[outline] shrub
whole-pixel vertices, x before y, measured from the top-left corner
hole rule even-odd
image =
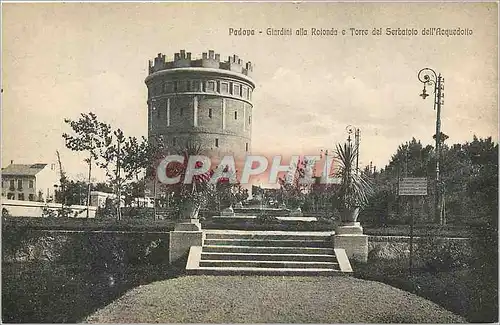
[[[5,208],[2,208],[2,217],[11,217],[11,215],[9,211]]]
[[[266,215],[261,215],[257,217],[257,222],[261,224],[279,224],[280,222],[281,221],[274,216]]]
[[[57,217],[67,218],[71,216],[72,212],[72,209],[66,206],[61,207],[57,212]]]
[[[415,253],[416,262],[423,270],[431,273],[446,272],[456,269],[465,267],[471,264],[471,248],[464,242],[453,241],[440,238],[421,238],[416,248]]]
[[[113,219],[117,217],[117,205],[115,201],[110,198],[106,198],[105,205],[104,207],[98,207],[97,211],[96,212],[96,218],[103,219]]]
[[[47,205],[43,207],[42,213],[42,217],[45,218],[54,218],[58,215],[57,214],[54,210],[50,209]]]
[[[407,243],[393,242],[387,242],[385,243],[377,243],[373,249],[369,251],[368,258],[370,262],[375,261],[382,261],[399,259],[404,258],[409,258],[409,252]]]

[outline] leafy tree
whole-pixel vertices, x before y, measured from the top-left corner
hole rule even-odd
[[[98,121],[97,115],[91,112],[87,114],[82,113],[81,116],[78,120],[64,119],[65,123],[69,125],[73,131],[73,135],[65,133],[62,135],[65,140],[66,147],[74,151],[85,151],[90,155],[85,161],[88,165],[88,179],[87,202],[88,207],[90,204],[91,174],[93,161],[97,161],[100,149],[105,145],[106,137],[110,131],[110,126],[104,123]],[[89,211],[87,207],[87,219],[89,216]]]
[[[145,168],[145,181],[153,184],[154,204],[155,211],[156,211],[157,203],[160,201],[169,207],[170,207],[170,203],[173,193],[169,187],[162,186],[158,186],[158,179],[156,173],[156,168],[161,159],[163,159],[169,152],[168,146],[166,145],[167,141],[163,135],[153,135],[147,142],[147,146],[143,147],[144,160],[143,161]],[[159,195],[161,199],[157,199]],[[154,217],[156,219],[156,212]]]
[[[234,193],[236,201],[237,202],[241,202],[246,201],[249,197],[248,189],[242,187],[239,183],[235,185],[235,189]]]
[[[139,179],[139,174],[146,169],[148,161],[147,157],[150,152],[150,148],[145,138],[140,142],[134,137],[126,137],[121,129],[117,129],[111,133],[108,133],[105,138],[105,145],[101,147],[99,166],[105,169],[111,184],[114,188],[118,199],[117,212],[118,219],[121,219],[121,202],[123,187],[127,182],[134,180],[137,182]]]
[[[122,165],[122,167],[125,173],[125,177],[127,180],[134,179],[139,182],[139,175],[144,173],[151,164],[152,163],[150,158],[156,151],[152,144],[149,143],[145,137],[142,137],[141,141],[134,137],[129,137],[127,141],[124,142],[124,155]]]
[[[64,198],[67,206],[76,205],[83,205],[86,199],[88,192],[88,187],[86,183],[81,181],[76,181],[68,179],[64,189],[64,193],[61,191],[56,192],[56,200],[60,201]]]
[[[235,204],[243,201],[248,198],[248,191],[242,188],[240,183],[232,184],[230,182],[230,177],[226,178],[220,178],[212,190],[215,194],[215,199],[218,205],[217,209],[226,208]],[[224,172],[229,172],[232,176],[231,177],[236,177],[236,171],[229,171],[228,166],[219,166],[216,168],[224,168]]]
[[[117,216],[118,220],[121,220],[121,200],[122,196],[121,194],[123,183],[122,173],[123,169],[122,165],[125,158],[124,144],[126,139],[121,128],[114,131],[107,133],[104,139],[105,139],[104,146],[102,146],[99,155],[100,161],[99,159],[98,165],[105,170],[108,178],[115,191],[118,203],[117,206]]]
[[[87,193],[87,204],[90,204],[90,191],[91,187],[90,183],[92,162],[99,167],[105,169],[112,191],[120,198],[125,183],[132,180],[139,181],[139,176],[147,167],[150,162],[148,158],[151,151],[151,147],[143,136],[141,141],[134,137],[126,137],[121,129],[112,130],[110,125],[99,121],[97,117],[93,112],[88,114],[81,114],[81,118],[77,121],[73,121],[65,118],[65,122],[69,124],[76,135],[63,134],[67,147],[76,151],[89,151],[89,158],[85,160],[89,165],[89,183]],[[109,192],[110,188],[105,184],[97,184],[96,189],[105,192]],[[121,199],[118,198],[117,211],[117,218],[121,219],[120,203]]]
[[[113,189],[112,186],[111,186],[106,183],[102,182],[97,182],[99,183],[93,184],[92,189],[92,191],[97,191],[107,193],[113,193]]]
[[[475,135],[473,141],[466,144],[466,151],[471,163],[471,172],[470,179],[466,187],[466,194],[474,199],[471,202],[473,209],[484,224],[490,225],[496,229],[498,225],[498,144],[493,143],[491,137],[484,139],[478,139]]]
[[[291,166],[291,173],[287,173],[285,176],[280,178],[279,180],[282,197],[282,200],[288,208],[288,206],[293,209],[297,208],[302,207],[306,199],[307,195],[310,191],[312,187],[312,184],[305,184],[301,182],[301,179],[304,179],[309,171],[312,167],[315,161],[299,160],[299,162]]]
[[[139,199],[137,198],[141,198],[145,197],[145,181],[143,178],[142,180],[134,181],[126,184],[125,183],[123,193],[124,191],[124,202],[125,206],[131,206],[133,201]],[[137,206],[140,206],[138,202],[137,201]]]
[[[440,169],[443,196],[446,203],[445,216],[448,223],[458,224],[475,223],[484,224],[497,222],[498,190],[498,144],[493,143],[491,138],[479,139],[474,136],[473,141],[449,146],[443,143],[441,148]],[[362,220],[380,224],[391,222],[407,223],[410,212],[410,207],[405,197],[398,196],[398,180],[402,177],[428,177],[428,195],[420,199],[422,203],[416,209],[417,222],[429,222],[434,220],[435,184],[435,175],[436,158],[434,148],[429,145],[424,147],[417,139],[412,140],[400,145],[386,167],[372,175],[375,185],[376,192],[370,201],[369,207],[362,214]]]

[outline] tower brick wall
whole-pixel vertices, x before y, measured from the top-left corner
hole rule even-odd
[[[166,147],[174,149],[182,146],[187,142],[199,144],[205,155],[220,158],[224,155],[231,154],[238,158],[242,158],[251,152],[252,115],[253,111],[252,96],[255,84],[251,78],[253,68],[250,62],[245,63],[236,55],[230,56],[227,61],[220,61],[220,55],[211,50],[207,53],[202,53],[202,58],[193,60],[190,53],[182,50],[178,53],[174,53],[174,61],[166,61],[166,56],[160,53],[153,61],[149,61],[149,74],[145,81],[148,89],[148,134],[150,139],[160,136]]]

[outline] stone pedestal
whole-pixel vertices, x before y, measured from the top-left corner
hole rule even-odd
[[[200,219],[188,219],[179,223],[174,226],[174,231],[201,231],[201,224],[199,220]]]
[[[359,222],[354,222],[350,223],[344,223],[338,226],[333,237],[334,248],[339,249],[344,249],[348,258],[355,261],[362,262],[367,262],[368,256],[368,236],[363,234],[363,229]]]
[[[169,246],[169,263],[171,264],[189,253],[191,246],[202,246],[204,238],[200,223],[198,219],[190,219],[177,224],[174,228],[174,231],[170,231]]]

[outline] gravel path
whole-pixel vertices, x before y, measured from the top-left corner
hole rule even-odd
[[[87,318],[86,322],[99,323],[261,323],[464,323],[464,319],[430,301],[412,294],[384,284],[345,276],[329,277],[236,276],[186,276],[154,283],[133,289],[114,302]]]

